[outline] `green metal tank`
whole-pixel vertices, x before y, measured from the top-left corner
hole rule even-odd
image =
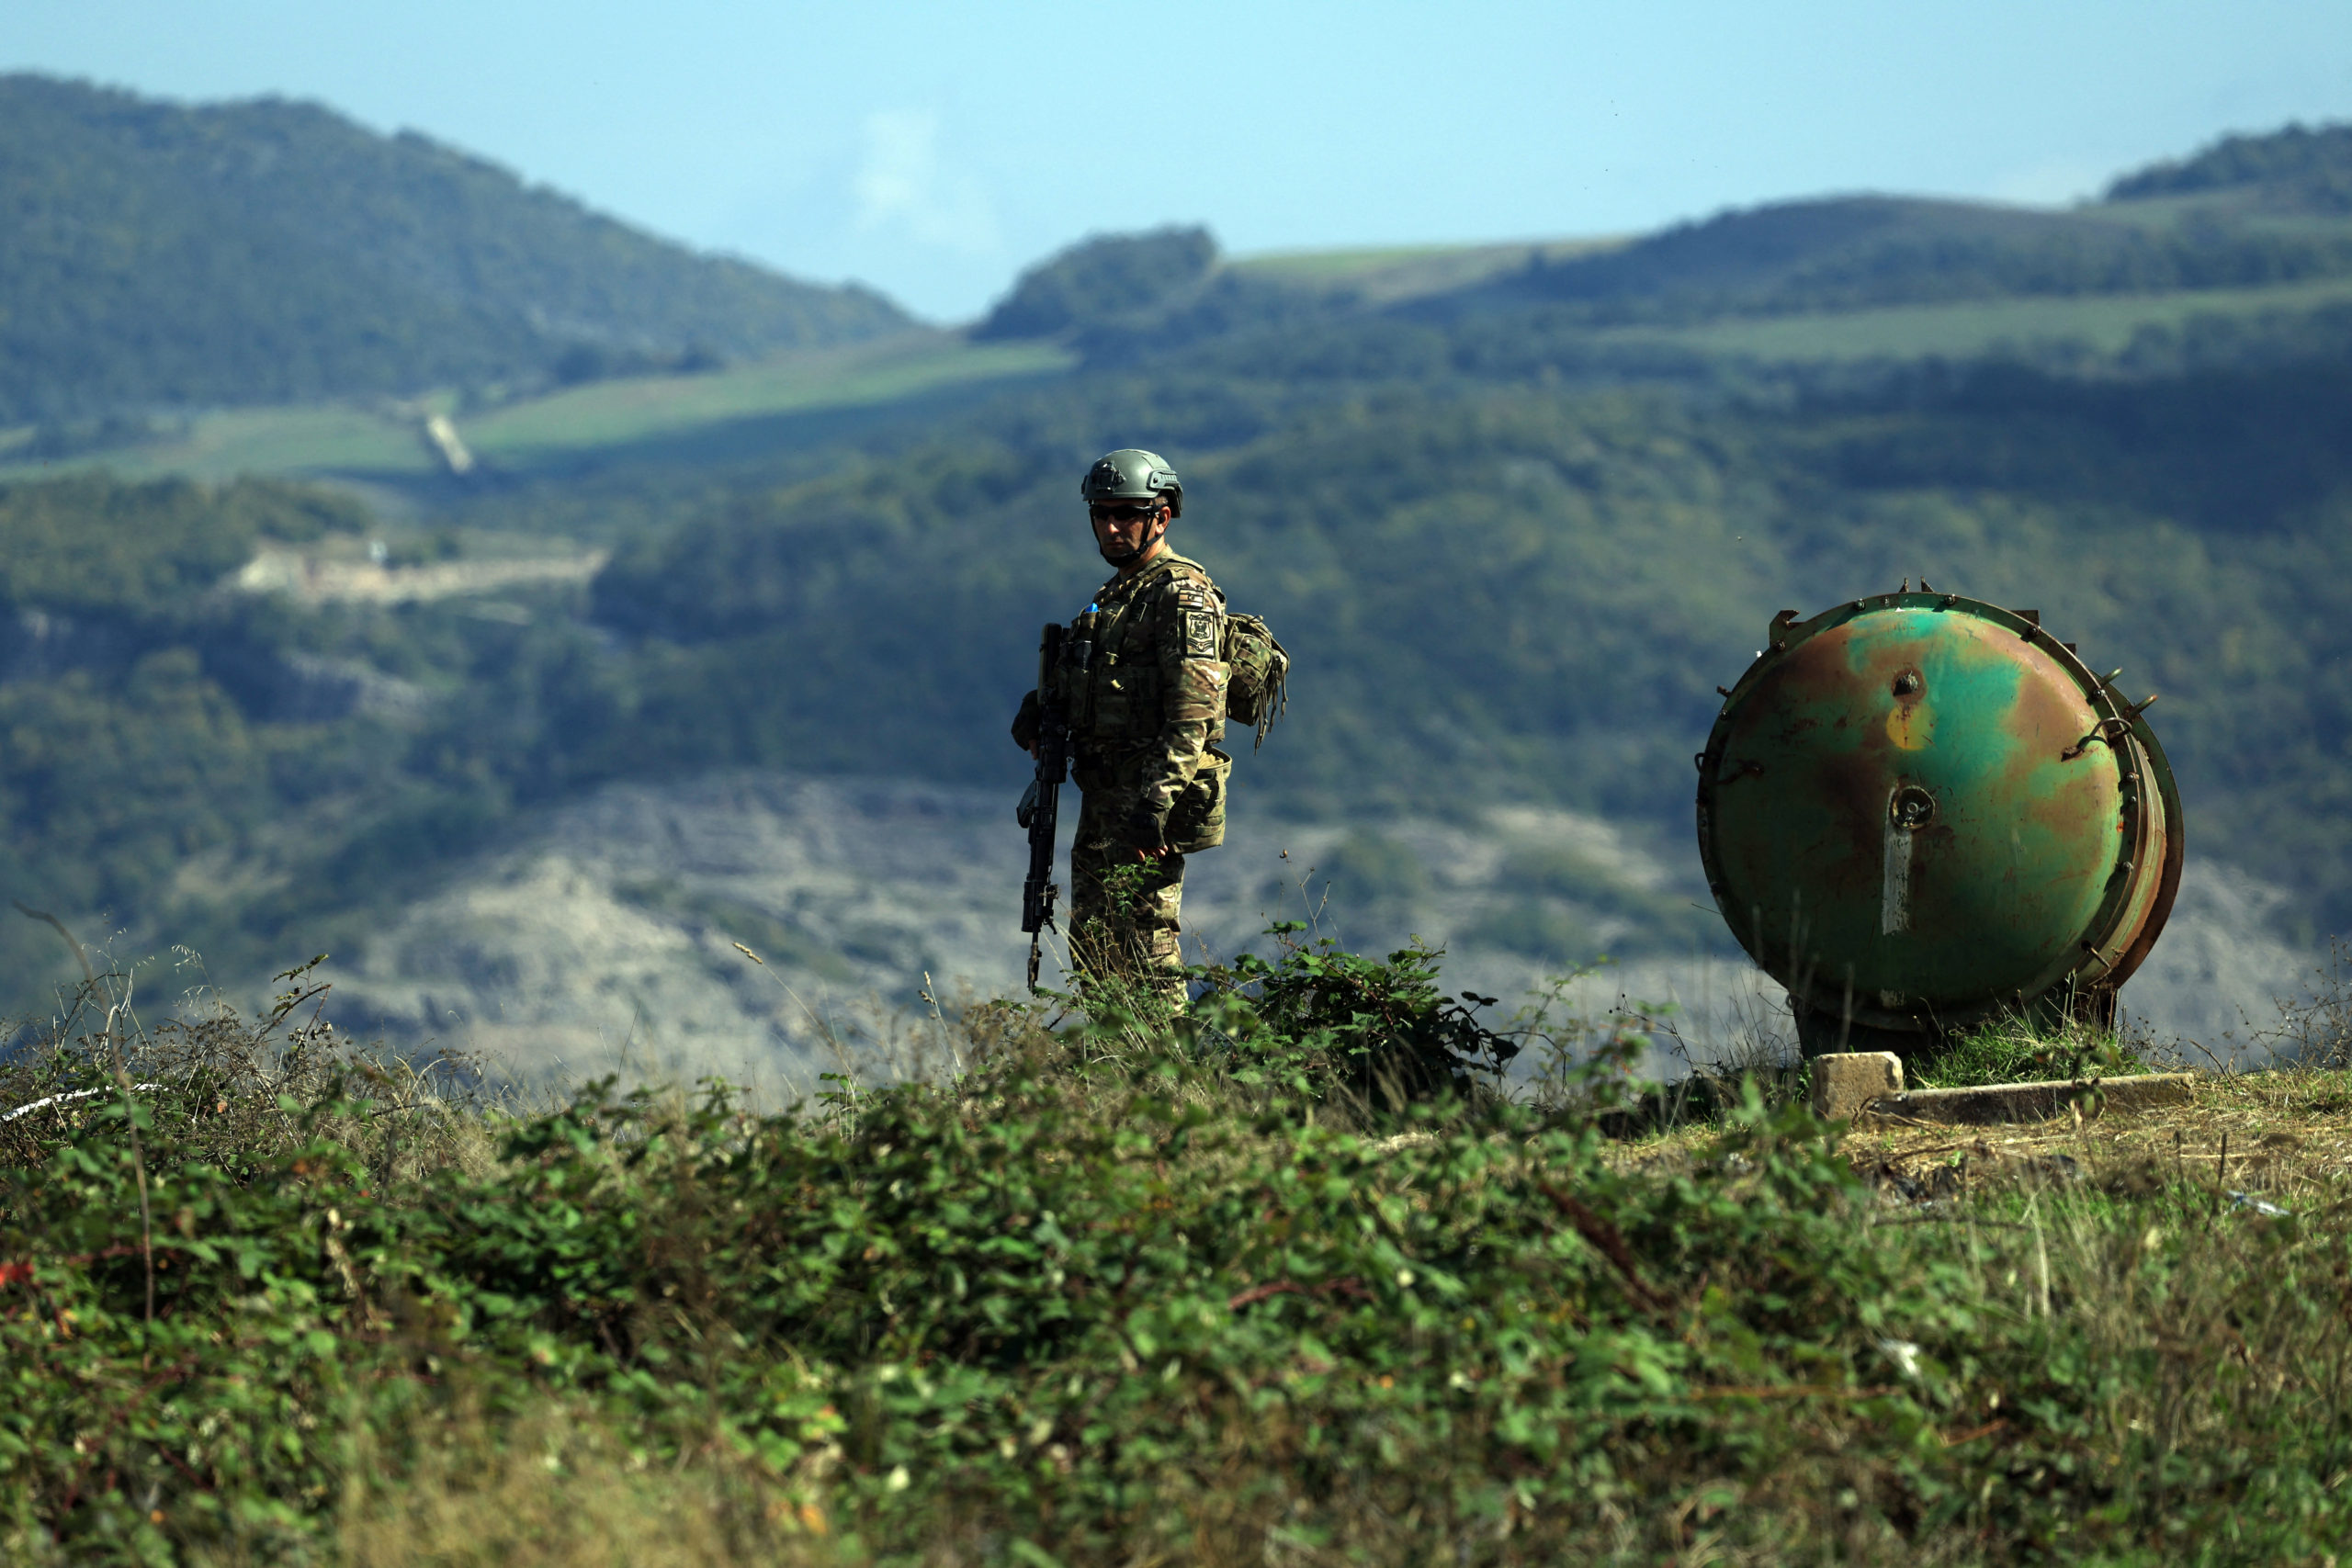
[[[1804,621],[1785,610],[1770,626],[1767,647],[1729,691],[1698,762],[1697,826],[1704,869],[1717,905],[1742,947],[1789,993],[1804,1050],[1889,1049],[1914,1055],[1946,1033],[2008,1011],[2112,1023],[2116,995],[2160,935],[2177,890],[2184,846],[2180,803],[2164,752],[2137,705],[2041,627],[2039,615],[1928,590],[1856,599]]]

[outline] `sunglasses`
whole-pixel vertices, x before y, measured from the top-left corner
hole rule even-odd
[[[1090,514],[1096,522],[1125,525],[1147,521],[1156,516],[1159,508],[1158,502],[1138,504],[1094,505],[1090,507]]]

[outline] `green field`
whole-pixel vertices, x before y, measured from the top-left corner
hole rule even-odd
[[[427,412],[453,412],[461,437],[479,458],[503,471],[524,472],[635,447],[672,457],[731,457],[773,436],[759,422],[837,411],[876,410],[937,394],[1061,372],[1076,362],[1070,350],[1047,341],[972,344],[953,333],[924,332],[865,344],[796,353],[707,374],[640,377],[600,381],[468,412],[447,391],[405,401],[345,402],[217,411],[189,417],[178,429],[140,444],[97,448],[48,460],[7,460],[30,444],[32,430],[0,434],[0,481],[44,478],[103,466],[129,479],[178,475],[213,481],[250,474],[428,479],[441,468],[420,426]],[[1981,300],[1716,320],[1686,326],[1597,328],[1595,342],[1639,346],[1661,344],[1759,361],[1794,364],[1968,355],[2064,344],[2100,355],[2122,351],[2143,328],[2176,329],[2199,317],[2249,319],[2352,302],[2352,278],[2336,277],[2258,288]],[[1242,275],[1317,289],[1346,290],[1371,308],[1462,288],[1525,265],[1623,243],[1603,241],[1463,247],[1404,247],[1269,254],[1233,263]]]
[[[2253,288],[2187,290],[2158,294],[2007,299],[1715,321],[1679,329],[1612,329],[1598,334],[1607,341],[1629,344],[1669,344],[1710,353],[1787,362],[1973,356],[2007,348],[2067,344],[2105,355],[2123,350],[2143,328],[2174,329],[2199,317],[2252,318],[2272,311],[2303,311],[2352,301],[2352,278],[2338,277]]]
[[[723,422],[835,408],[878,405],[960,385],[1058,370],[1072,363],[1068,352],[1042,343],[971,344],[949,333],[923,333],[871,344],[795,355],[713,375],[664,377],[600,382],[490,412],[463,425],[467,439],[484,456],[526,466],[536,457],[669,435]]]
[[[1554,262],[1616,248],[1630,242],[1622,236],[1581,240],[1555,240],[1488,244],[1373,247],[1326,251],[1278,252],[1232,259],[1227,269],[1248,278],[1320,290],[1350,291],[1368,303],[1385,303],[1469,287],[1541,259]]]
[[[323,404],[223,411],[194,416],[181,433],[133,446],[101,448],[51,461],[15,463],[0,468],[0,479],[29,479],[102,467],[134,479],[175,475],[218,480],[243,474],[356,471],[424,476],[437,467],[413,423],[360,405]]]
[[[429,478],[441,465],[423,436],[420,421],[427,412],[454,412],[461,437],[477,457],[503,468],[523,470],[593,450],[671,439],[746,421],[880,405],[981,383],[1051,373],[1069,367],[1071,355],[1055,345],[1033,343],[973,345],[952,334],[925,332],[850,347],[797,353],[704,375],[669,375],[602,381],[467,413],[446,393],[404,402],[340,403],[221,411],[196,415],[178,432],[138,445],[96,449],[57,460],[6,462],[7,446],[0,442],[0,480],[39,479],[102,466],[130,479],[178,475],[214,481],[248,474]]]

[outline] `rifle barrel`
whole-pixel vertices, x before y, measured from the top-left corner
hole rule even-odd
[[[1023,931],[1032,936],[1032,984],[1035,980],[1035,938],[1052,920],[1057,890],[1052,879],[1058,814],[1059,788],[1068,772],[1069,727],[1057,682],[1063,628],[1058,623],[1047,623],[1041,636],[1035,804],[1027,822],[1031,858],[1023,891]]]

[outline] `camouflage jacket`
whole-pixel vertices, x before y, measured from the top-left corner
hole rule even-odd
[[[1225,598],[1198,563],[1168,549],[1132,578],[1106,582],[1088,608],[1094,621],[1089,637],[1081,615],[1065,637],[1058,688],[1071,725],[1076,780],[1082,790],[1130,790],[1162,817],[1224,735],[1227,665],[1220,660]],[[1092,654],[1082,670],[1076,661],[1080,642],[1091,642]]]

